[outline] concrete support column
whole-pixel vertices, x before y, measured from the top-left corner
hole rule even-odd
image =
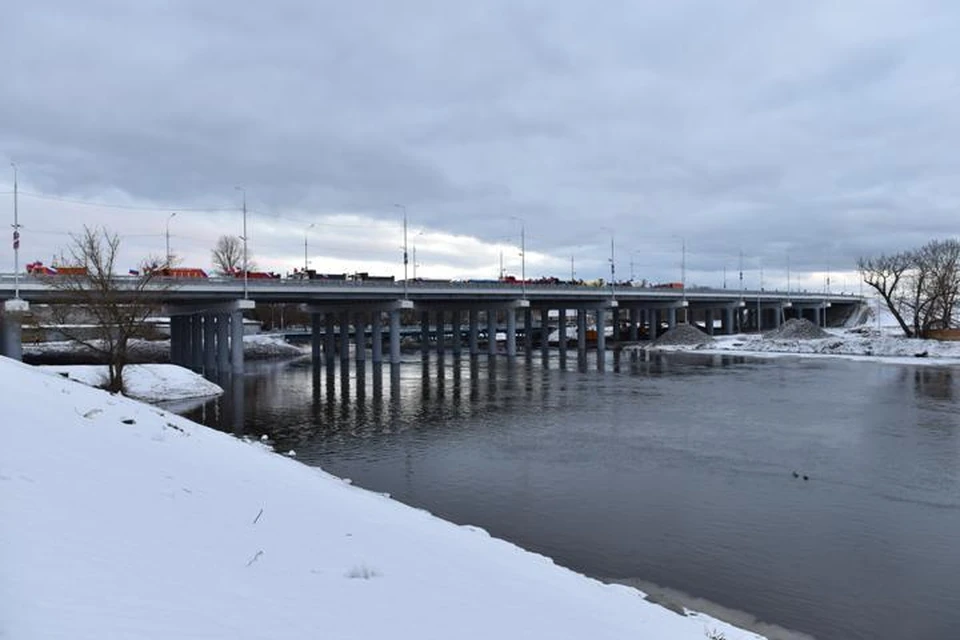
[[[339,323],[340,337],[340,359],[341,363],[349,362],[349,352],[350,338],[349,333],[350,329],[349,314],[346,310],[340,313]]]
[[[639,337],[639,328],[640,314],[638,308],[634,307],[629,310],[630,327],[629,332],[629,339],[632,343],[638,341]]]
[[[723,333],[728,335],[732,335],[735,331],[734,326],[734,308],[728,308],[724,310]]]
[[[357,363],[361,363],[365,362],[366,354],[366,318],[364,312],[354,314],[355,344],[355,359]]]
[[[191,366],[194,370],[199,371],[203,368],[204,357],[203,340],[204,336],[203,325],[203,315],[195,313],[192,317],[192,341]]]
[[[582,309],[577,309],[577,340],[578,358],[582,360],[586,358],[586,349],[587,343],[586,339],[587,325],[586,310],[581,308]]]
[[[566,367],[567,345],[566,309],[560,308],[558,311],[558,339],[559,363],[561,367]]]
[[[479,354],[478,340],[479,324],[479,313],[477,309],[471,308],[468,314],[468,322],[469,326],[468,331],[468,340],[469,352],[471,356],[475,356]]]
[[[436,351],[439,356],[444,355],[445,349],[445,314],[443,310],[438,310],[435,314]]]
[[[375,365],[383,362],[382,351],[382,313],[378,310],[372,311],[371,326],[371,339],[372,361]]]
[[[604,370],[605,356],[606,342],[605,335],[606,313],[606,309],[602,307],[598,307],[596,310],[597,349],[597,366],[598,370]]]
[[[400,310],[395,309],[390,311],[390,355],[391,363],[395,364],[399,364],[401,355],[400,348]]]
[[[243,334],[244,332],[242,311],[237,310],[231,313],[230,327],[231,331],[231,365],[233,373],[242,374],[244,371],[244,363]]]
[[[506,310],[506,348],[508,357],[512,358],[516,356],[516,309],[511,307]]]
[[[614,307],[611,311],[611,322],[613,330],[611,340],[614,342],[619,342],[619,333],[620,311],[619,307]]]
[[[22,362],[22,315],[30,309],[28,303],[19,299],[12,299],[3,302],[3,314],[0,318],[0,326],[2,326],[2,338],[0,338],[0,348],[4,356]]]
[[[315,367],[319,366],[322,350],[322,336],[321,334],[322,320],[320,313],[310,313],[311,327],[311,347],[312,365]]]
[[[181,333],[182,331],[181,350],[181,366],[188,367],[192,367],[192,355],[193,349],[192,345],[193,339],[193,315],[185,315],[181,316],[182,320]]]
[[[178,316],[170,315],[168,324],[170,337],[169,358],[170,363],[179,365],[179,353],[180,341],[179,334],[180,320]]]
[[[488,347],[488,353],[491,355],[495,355],[497,351],[496,346],[497,315],[495,309],[488,309],[487,312]]]
[[[711,307],[705,310],[705,327],[707,335],[714,335],[714,311]]]
[[[336,326],[334,314],[329,312],[324,314],[324,358],[327,366],[333,366],[335,362],[336,342]]]
[[[421,329],[421,353],[425,354],[429,353],[430,342],[429,333],[429,313],[426,311],[422,311],[420,315]]]
[[[216,335],[215,314],[209,313],[204,315],[203,320],[203,342],[204,362],[203,364],[205,372],[209,373],[213,372],[216,367],[216,358],[217,354],[215,337]]]
[[[533,333],[534,329],[533,324],[533,315],[532,310],[529,306],[524,309],[524,329],[525,333],[524,340],[524,349],[527,355],[531,355],[533,350]],[[542,339],[547,339],[544,335]]]
[[[773,310],[772,308],[773,313],[772,324],[774,329],[778,328],[781,323],[781,318],[783,311],[782,307],[778,304]]]
[[[675,328],[677,324],[677,310],[674,306],[668,309],[668,328],[671,329]]]
[[[541,345],[541,358],[545,361],[549,358],[549,342],[547,338],[549,334],[549,309],[545,307],[540,310],[541,332],[542,336]]]
[[[452,313],[451,319],[452,335],[452,351],[454,356],[458,358],[461,354],[462,348],[462,323],[461,325],[462,315],[461,310],[455,309]]]
[[[223,374],[230,370],[230,314],[226,313],[218,313],[216,321],[217,366],[219,373]]]

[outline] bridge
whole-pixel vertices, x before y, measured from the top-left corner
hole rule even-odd
[[[421,349],[442,352],[448,347],[457,355],[464,348],[472,355],[479,355],[481,320],[488,336],[502,329],[507,357],[516,357],[519,348],[532,353],[535,334],[540,335],[539,347],[545,354],[550,347],[546,338],[553,321],[559,332],[559,344],[567,345],[567,317],[575,317],[577,352],[586,353],[588,326],[595,326],[599,368],[607,345],[603,328],[612,325],[634,342],[644,336],[655,338],[663,329],[693,322],[711,334],[771,330],[790,317],[806,318],[821,326],[840,325],[866,302],[861,296],[790,291],[761,291],[696,288],[688,289],[489,282],[383,282],[270,279],[200,278],[196,279],[157,279],[156,300],[170,318],[171,362],[204,371],[241,373],[243,369],[242,316],[258,304],[300,304],[310,314],[312,354],[316,363],[350,362],[352,336],[354,358],[361,363],[369,351],[374,363],[384,362],[384,332],[387,336],[389,361],[400,363],[401,324],[420,323]],[[21,276],[18,299],[14,296],[14,276],[4,275],[0,277],[0,300],[4,300],[0,352],[9,357],[20,358],[22,318],[29,312],[29,305],[65,303],[68,293],[53,285],[50,277]],[[488,353],[497,353],[496,340],[487,340]],[[116,277],[121,292],[125,281],[134,282],[132,278]],[[566,358],[566,349],[560,349],[560,359]],[[518,319],[524,322],[518,333]]]

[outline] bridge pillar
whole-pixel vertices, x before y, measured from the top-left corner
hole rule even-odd
[[[311,327],[311,354],[313,367],[318,367],[321,361],[322,345],[322,335],[321,331],[322,323],[322,317],[320,313],[310,313]]]
[[[399,365],[401,356],[400,347],[400,320],[401,310],[397,309],[390,310],[389,318],[390,326],[389,330],[390,348],[390,360],[393,365]]]
[[[181,366],[189,368],[192,366],[192,355],[193,349],[192,344],[193,340],[192,315],[184,315],[180,317],[182,322],[181,329]]]
[[[778,304],[775,308],[772,309],[772,324],[774,329],[779,328],[781,321],[781,316],[783,312],[782,306]]]
[[[429,334],[429,313],[426,311],[422,311],[420,315],[421,317],[421,354],[428,354],[430,345]]]
[[[468,340],[469,352],[471,356],[475,356],[479,354],[478,342],[479,320],[479,313],[477,309],[471,308],[468,313],[468,322],[469,326],[468,331]]]
[[[231,313],[231,319],[230,323],[231,333],[231,365],[233,373],[242,374],[244,371],[244,361],[243,338],[244,331],[242,311],[238,310]]]
[[[452,350],[454,357],[459,358],[462,350],[462,313],[460,309],[453,309],[451,320],[452,332]]]
[[[611,322],[613,330],[611,340],[615,343],[619,342],[619,330],[620,312],[619,307],[614,307],[611,311]]]
[[[335,362],[336,342],[336,329],[335,314],[328,312],[324,314],[324,330],[324,357],[327,367],[333,367]]]
[[[203,315],[203,327],[204,335],[203,339],[204,349],[204,361],[203,365],[206,373],[212,373],[216,368],[216,358],[217,354],[215,337],[216,333],[215,314],[208,313]]]
[[[204,328],[203,324],[204,318],[203,314],[197,313],[192,315],[192,327],[193,333],[191,366],[196,371],[202,371],[204,362]]]
[[[383,341],[382,338],[382,311],[376,310],[372,312],[371,325],[371,351],[372,349],[371,359],[374,364],[381,364],[383,359],[382,354]]]
[[[366,314],[363,312],[359,312],[354,315],[355,345],[355,359],[358,365],[365,362],[366,354]]]
[[[586,338],[587,325],[586,310],[580,307],[577,311],[577,339],[578,361],[585,364],[586,354],[586,347],[587,343]]]
[[[533,347],[533,314],[532,310],[529,306],[524,308],[524,349],[527,356],[532,355]]]
[[[218,313],[216,322],[217,367],[220,374],[224,374],[228,372],[230,368],[229,332],[230,315],[226,313]]]
[[[436,312],[435,317],[436,349],[438,355],[443,356],[445,352],[445,312],[441,309]]]
[[[706,332],[710,336],[714,335],[714,311],[711,307],[704,310],[705,320],[704,320]]]
[[[602,371],[605,367],[605,356],[606,342],[605,335],[606,313],[606,308],[601,306],[596,309],[597,356],[597,368]]]
[[[561,368],[566,368],[567,352],[567,334],[566,309],[561,307],[558,311],[558,348],[559,364]],[[545,340],[549,340],[549,336],[545,336]]]
[[[639,337],[639,309],[635,307],[629,309],[630,326],[629,331],[629,339],[632,343],[638,341]]]
[[[497,320],[497,315],[496,310],[492,308],[487,308],[488,350],[488,355],[496,355],[497,351],[496,342]]]
[[[349,363],[349,351],[350,339],[349,332],[350,328],[349,315],[349,311],[341,311],[339,321],[340,329],[340,359],[341,363]]]
[[[180,365],[180,353],[181,339],[179,334],[180,330],[180,317],[171,315],[169,318],[169,325],[170,341],[169,356],[170,364]]]
[[[722,323],[722,333],[729,335],[734,334],[734,309],[728,307],[723,310]]]
[[[2,340],[0,346],[3,355],[14,360],[22,361],[22,317],[29,309],[29,303],[17,298],[4,301],[2,318],[0,318],[0,325],[2,325]]]
[[[506,348],[508,357],[512,358],[516,356],[516,309],[512,307],[505,309],[506,317]]]
[[[541,351],[541,359],[545,362],[547,362],[549,355],[549,343],[548,339],[549,331],[549,309],[545,307],[540,309],[540,321],[541,327],[540,331],[541,337],[540,345]]]
[[[673,307],[668,309],[668,328],[671,329],[675,328],[677,325],[677,309]]]

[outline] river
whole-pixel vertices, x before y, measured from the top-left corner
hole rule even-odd
[[[315,373],[306,361],[257,366],[221,398],[186,412],[193,419],[239,435],[270,437],[279,452],[294,450],[299,460],[459,523],[472,523],[587,575],[614,580],[651,582],[753,614],[760,619],[824,639],[947,638],[960,636],[960,396],[953,368],[823,359],[765,359],[673,353],[633,360],[608,356],[608,371],[577,370],[575,355],[568,370],[559,370],[556,360],[493,357],[410,359],[395,376],[368,363],[360,374],[323,369]]]

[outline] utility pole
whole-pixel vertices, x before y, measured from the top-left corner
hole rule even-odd
[[[610,249],[610,268],[611,278],[610,282],[611,300],[615,300],[615,238],[613,232],[611,232]]]
[[[403,291],[404,299],[408,299],[408,260],[407,211],[405,205],[399,204],[394,204],[394,206],[401,209],[403,214],[403,266],[404,270]]]
[[[575,267],[574,256],[575,255],[571,254],[570,261],[570,273],[571,283],[575,282]]]
[[[308,234],[309,230],[315,226],[315,223],[312,223],[308,226],[307,226],[304,232],[304,273],[303,277],[306,278],[307,277],[308,263]]]
[[[177,216],[177,212],[172,212],[169,216],[166,223],[165,237],[166,251],[166,265],[168,269],[171,266],[172,260],[170,245],[170,223],[173,217]]]
[[[417,251],[416,244],[413,244],[412,249],[412,262],[413,268],[412,275],[414,280],[418,279],[417,278],[417,265],[418,267],[417,258]]]
[[[18,169],[15,162],[11,162],[14,175],[14,186],[13,195],[14,213],[13,234],[14,264],[15,288],[15,293],[14,298],[19,300],[19,263],[20,227],[18,219]]]

